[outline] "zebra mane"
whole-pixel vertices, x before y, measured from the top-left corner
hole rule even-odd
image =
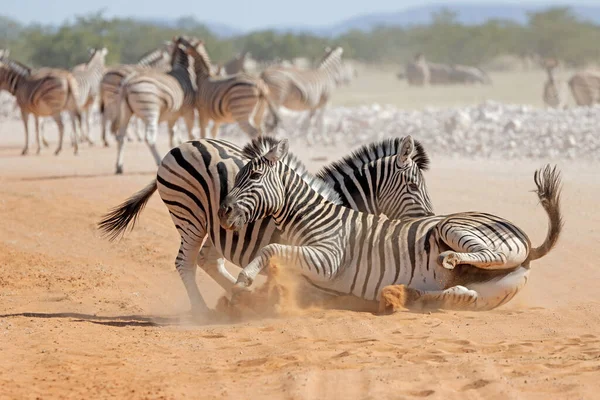
[[[343,52],[343,48],[338,46],[332,49],[328,49],[326,53],[318,65],[318,68],[325,68],[335,63],[341,63],[341,57]]]
[[[357,172],[361,170],[369,164],[382,158],[400,154],[403,137],[384,139],[383,141],[371,143],[360,147],[349,155],[324,167],[317,173],[317,177],[325,181],[329,181],[329,177],[333,176],[336,171]],[[426,171],[429,169],[430,159],[423,146],[418,140],[414,140],[415,150],[412,159],[421,171]]]
[[[142,55],[137,62],[137,64],[142,65],[146,65],[151,66],[157,62],[164,59],[165,57],[166,50],[162,48],[158,48],[147,52]]]
[[[14,72],[22,76],[30,76],[32,71],[31,68],[19,62],[12,59],[7,58],[4,58],[0,59],[0,64],[4,64]]]
[[[297,173],[310,187],[330,202],[337,204],[341,204],[341,199],[338,193],[326,182],[309,172],[305,165],[293,154],[289,152],[281,161],[286,165]],[[264,156],[272,148],[280,141],[272,137],[264,136],[254,139],[242,149],[242,154],[246,157],[252,159]]]

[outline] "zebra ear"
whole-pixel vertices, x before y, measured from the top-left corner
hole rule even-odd
[[[415,148],[414,141],[411,135],[407,135],[402,141],[400,146],[399,159],[401,165],[405,164],[409,160],[412,158]]]
[[[282,139],[273,147],[265,155],[266,160],[273,164],[280,160],[287,155],[289,146],[288,139]]]

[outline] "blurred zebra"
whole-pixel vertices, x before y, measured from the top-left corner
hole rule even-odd
[[[573,97],[578,106],[589,106],[600,103],[600,69],[590,69],[592,68],[575,73],[568,83]]]
[[[543,100],[546,107],[563,109],[567,107],[566,101],[568,94],[568,90],[567,83],[556,77],[556,72],[558,65],[558,60],[551,58],[552,59],[547,59],[542,62],[542,66],[546,70],[547,78],[543,88]]]
[[[100,89],[100,85],[105,69],[105,58],[108,53],[106,48],[100,49],[90,49],[90,57],[87,63],[78,65],[72,69],[72,73],[78,85],[78,107],[81,113],[78,116],[75,112],[70,112],[71,118],[77,120],[81,134],[81,138],[92,144],[94,144],[90,137],[90,114],[98,96]],[[83,128],[82,119],[85,119],[86,128],[84,132]]]
[[[106,136],[106,125],[109,121],[113,125],[118,114],[119,96],[118,98],[119,88],[123,80],[128,76],[147,69],[153,69],[160,72],[166,72],[170,69],[172,44],[170,40],[167,45],[144,54],[135,65],[121,65],[108,69],[104,74],[101,81],[99,92],[102,133],[102,139],[105,147],[109,146]],[[135,131],[139,141],[143,140],[140,131],[139,121],[136,117],[137,122]]]
[[[283,140],[265,152],[246,151],[245,155],[252,159],[237,173],[233,187],[222,201],[218,212],[221,225],[227,229],[237,230],[262,218],[272,217],[286,238],[286,245],[273,243],[262,248],[256,258],[240,271],[234,293],[251,285],[256,276],[275,259],[289,267],[296,267],[314,285],[330,292],[355,296],[368,300],[382,300],[383,306],[400,284],[409,295],[409,306],[454,309],[486,310],[500,306],[514,296],[527,282],[530,262],[546,255],[557,242],[562,226],[560,207],[560,174],[549,166],[535,173],[538,196],[550,220],[549,231],[541,247],[533,248],[526,234],[507,220],[488,214],[472,212],[398,220],[355,211],[330,201],[323,194],[316,191],[283,161],[288,149],[287,141]],[[407,137],[403,144],[399,168],[402,172],[398,179],[415,202],[425,196],[414,196],[426,186],[414,187],[422,177],[419,169],[412,160],[414,149],[412,138]]]
[[[70,110],[76,112],[78,111],[77,96],[77,83],[72,75],[67,71],[57,69],[45,68],[33,71],[28,67],[14,60],[4,57],[0,59],[0,90],[6,90],[16,97],[16,102],[20,109],[25,131],[25,145],[21,154],[24,155],[28,153],[29,145],[29,132],[28,123],[29,115],[33,114],[36,128],[37,154],[41,152],[39,122],[39,117],[51,116],[55,121],[59,130],[59,144],[54,154],[59,154],[62,149],[64,133],[64,126],[61,115],[62,111]],[[71,136],[75,155],[78,151],[77,137]]]
[[[282,106],[293,111],[304,111],[308,110],[308,114],[304,121],[302,130],[307,132],[307,143],[312,146],[314,140],[314,133],[309,128],[314,115],[319,111],[318,122],[318,133],[324,139],[324,114],[331,96],[338,83],[341,66],[341,59],[343,51],[342,47],[326,48],[326,54],[316,68],[303,70],[295,67],[284,67],[276,66],[268,68],[262,72],[260,76],[269,87],[270,98],[277,107]]]
[[[194,60],[194,66],[197,88],[195,105],[198,112],[198,117],[202,139],[206,137],[206,128],[210,119],[214,122],[211,131],[213,139],[217,135],[219,126],[223,123],[231,123],[236,122],[240,128],[252,138],[263,133],[262,122],[266,106],[274,116],[275,120],[274,125],[268,127],[267,131],[271,131],[278,123],[279,117],[275,108],[269,99],[269,89],[262,80],[246,74],[238,74],[221,78],[215,77],[210,70],[211,61],[201,40],[191,44],[183,38],[182,42],[186,47],[187,52]]]
[[[224,76],[237,74],[242,73],[246,73],[245,66],[246,57],[249,55],[249,51],[244,51],[225,63],[222,67],[223,73],[224,71]]]
[[[180,117],[184,119],[190,140],[194,139],[192,132],[194,121],[194,107],[195,91],[190,75],[190,59],[181,43],[182,37],[173,39],[174,47],[172,59],[172,69],[167,74],[149,70],[141,71],[126,78],[120,87],[120,93],[118,123],[112,129],[118,128],[119,132],[117,137],[118,149],[116,168],[116,173],[120,175],[123,171],[123,159],[124,141],[128,125],[132,115],[138,116],[145,124],[146,131],[145,139],[157,165],[161,162],[161,158],[156,147],[156,139],[158,131],[158,125],[162,120],[168,123],[170,147],[174,147],[174,125]]]
[[[201,260],[197,263],[225,290],[231,290],[235,280],[225,269],[223,259],[214,264],[214,258],[223,257],[243,268],[257,255],[261,248],[271,243],[281,243],[281,233],[271,218],[249,224],[236,235],[220,226],[217,213],[221,201],[233,185],[236,174],[249,159],[247,153],[252,149],[253,153],[261,154],[278,142],[273,137],[263,136],[252,141],[244,150],[227,141],[208,139],[185,143],[171,150],[163,160],[157,172],[157,180],[103,217],[99,226],[112,240],[124,232],[129,225],[134,225],[137,217],[152,194],[157,190],[168,209],[181,238],[181,246],[175,263],[187,291],[193,311],[206,311],[206,306],[195,282],[195,272],[199,251]],[[290,154],[283,161],[317,191],[323,193],[330,201],[364,212],[383,213],[392,218],[399,218],[431,215],[432,211],[429,199],[420,198],[415,202],[412,194],[398,187],[399,161],[403,138],[396,138],[364,146],[345,158],[322,169],[316,177],[308,173],[306,167]],[[422,170],[427,170],[429,161],[427,154],[419,143],[415,142],[416,146],[414,158],[416,165]],[[213,246],[204,246],[208,236]],[[415,195],[427,192],[422,188]]]
[[[400,79],[406,78],[408,84],[412,86],[423,86],[429,84],[430,78],[430,70],[427,61],[422,53],[417,53],[414,58],[414,60],[410,62],[405,66],[405,70],[403,74],[399,74],[396,76]]]

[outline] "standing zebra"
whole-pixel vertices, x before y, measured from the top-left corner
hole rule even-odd
[[[30,114],[34,115],[36,129],[37,153],[41,152],[39,122],[39,117],[51,116],[55,121],[59,130],[59,144],[54,154],[59,154],[62,148],[64,132],[64,126],[61,115],[62,110],[77,110],[77,84],[74,78],[69,72],[56,69],[45,68],[34,72],[28,67],[11,59],[0,58],[0,90],[6,90],[14,96],[20,109],[25,131],[25,145],[21,155],[27,154],[29,147],[29,136],[28,119]],[[77,154],[78,147],[76,139],[73,135],[72,140],[75,154]]]
[[[221,201],[233,185],[236,174],[250,158],[244,153],[260,154],[269,150],[277,141],[270,137],[261,137],[252,141],[244,150],[226,141],[207,139],[185,143],[171,150],[158,168],[156,180],[105,216],[98,226],[113,240],[124,232],[129,225],[134,225],[137,217],[152,194],[157,190],[168,209],[181,238],[181,245],[176,261],[176,266],[184,284],[194,312],[203,312],[207,309],[195,282],[196,261],[199,253],[208,262],[199,262],[201,267],[226,290],[231,290],[235,280],[224,268],[224,262],[220,259],[215,270],[211,254],[213,249],[222,257],[241,267],[246,266],[258,253],[261,248],[271,243],[281,242],[281,233],[270,218],[249,224],[236,235],[220,226],[217,212]],[[361,211],[386,213],[391,218],[432,215],[429,198],[412,198],[426,192],[425,188],[410,192],[397,188],[400,182],[398,176],[403,139],[395,138],[365,146],[339,161],[325,168],[319,173],[320,179],[309,174],[304,166],[291,154],[282,160],[316,190],[323,193],[329,200]],[[417,166],[423,170],[428,168],[428,157],[420,144],[416,142],[414,160]],[[204,245],[208,235],[214,247],[207,249]],[[326,182],[330,182],[337,194],[330,191]]]
[[[385,300],[393,289],[392,285],[406,285],[413,306],[431,306],[450,309],[487,310],[503,304],[515,295],[528,279],[530,262],[546,255],[558,240],[562,225],[560,210],[560,179],[558,171],[547,166],[535,174],[538,196],[549,217],[550,223],[546,239],[540,247],[532,248],[528,236],[508,220],[488,214],[473,212],[399,220],[358,212],[334,203],[312,188],[282,160],[287,154],[287,141],[283,140],[264,153],[246,152],[253,159],[237,173],[234,185],[222,202],[218,213],[221,225],[227,229],[237,230],[252,222],[271,216],[286,238],[286,245],[273,243],[261,249],[257,257],[240,272],[234,291],[245,290],[275,256],[286,265],[295,267],[315,285],[329,291],[356,296],[368,300]],[[404,170],[402,177],[410,193],[412,184],[422,179],[419,169],[411,159],[415,149],[409,136],[403,146],[400,169]]]
[[[120,105],[118,121],[119,133],[117,137],[118,149],[116,168],[116,173],[120,175],[123,171],[123,147],[129,121],[132,115],[136,115],[145,123],[146,129],[145,139],[157,165],[160,164],[161,158],[156,147],[156,138],[158,131],[158,124],[162,121],[167,121],[170,135],[170,146],[174,147],[174,127],[177,120],[183,116],[191,141],[193,137],[192,132],[194,121],[194,107],[195,91],[190,76],[190,67],[189,58],[181,44],[182,37],[172,39],[175,45],[173,52],[171,71],[166,74],[148,70],[127,77],[120,87]]]
[[[121,65],[108,69],[104,74],[101,81],[99,91],[102,132],[102,138],[105,148],[109,146],[106,137],[106,125],[108,121],[113,125],[118,114],[119,98],[119,88],[126,77],[137,72],[149,69],[161,72],[166,72],[170,69],[172,45],[171,41],[169,41],[166,48],[161,48],[153,50],[143,55],[135,65]],[[143,140],[138,126],[136,130],[136,134],[139,141]]]
[[[600,69],[587,69],[578,72],[570,79],[568,83],[572,94],[577,105],[582,106],[589,106],[600,103]]]
[[[342,48],[337,47],[332,49],[328,48],[324,57],[315,69],[302,70],[295,67],[284,67],[278,66],[270,67],[262,72],[261,77],[268,86],[271,99],[276,106],[282,106],[293,111],[303,111],[308,110],[308,114],[305,119],[302,130],[307,132],[307,143],[312,146],[314,139],[314,134],[309,128],[314,115],[319,111],[318,122],[318,133],[324,139],[324,114],[331,96],[340,79]]]
[[[81,64],[72,69],[72,73],[78,85],[78,96],[77,100],[79,109],[81,113],[70,112],[71,118],[77,120],[79,125],[79,131],[83,134],[80,136],[91,144],[94,144],[90,137],[90,129],[89,120],[92,107],[98,96],[101,82],[105,67],[105,58],[108,53],[106,48],[100,49],[90,49],[90,57],[87,63],[82,65]],[[86,128],[84,133],[81,114],[85,113]]]
[[[196,77],[197,89],[195,105],[197,109],[201,134],[201,138],[206,138],[206,128],[209,120],[213,120],[213,126],[211,132],[213,139],[217,135],[219,126],[223,123],[237,122],[240,128],[252,138],[262,133],[262,121],[266,106],[268,106],[275,119],[275,126],[280,119],[268,96],[268,88],[263,81],[246,74],[240,74],[219,78],[215,77],[211,71],[211,61],[201,40],[193,44],[183,40],[189,55],[193,57]],[[269,130],[275,129],[273,125]]]
[[[559,64],[557,60],[553,58],[549,59],[546,59],[542,64],[547,74],[547,78],[543,88],[543,101],[546,106],[552,108],[560,108],[558,109],[566,108],[566,101],[568,90],[566,83],[560,79],[556,77],[556,71]]]

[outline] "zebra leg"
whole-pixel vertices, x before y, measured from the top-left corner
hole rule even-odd
[[[79,121],[79,125],[81,126],[81,117],[79,113],[71,112],[70,111],[70,116],[72,127],[71,141],[74,149],[74,154],[77,155],[78,151],[78,142],[77,125],[77,121]]]
[[[189,298],[193,314],[204,313],[209,310],[200,292],[196,283],[196,258],[200,250],[208,236],[205,234],[203,239],[195,235],[192,230],[180,230],[181,240],[181,245],[175,262],[177,270],[181,278]]]
[[[127,130],[132,114],[127,108],[120,117],[121,120],[120,123],[119,131],[116,138],[117,142],[117,151],[116,174],[123,174],[123,167],[124,145],[125,139],[127,135]]]
[[[198,114],[198,122],[200,130],[200,138],[205,140],[206,136],[206,130],[208,122],[208,117],[199,111]]]
[[[527,283],[530,269],[521,266],[512,271],[485,281],[468,283],[463,286],[454,286],[441,291],[424,291],[406,288],[404,295],[406,299],[404,306],[409,309],[441,309],[471,311],[484,311],[494,309],[510,301]],[[396,286],[388,286],[382,290],[382,302],[387,304],[380,304],[380,311],[393,304],[386,292],[390,293]]]
[[[60,111],[59,113],[54,115],[53,118],[58,127],[59,133],[59,143],[57,148],[55,152],[55,155],[57,155],[61,152],[63,143],[65,126],[64,125]]]
[[[168,121],[168,122],[169,144],[170,148],[174,148],[176,146],[180,144],[179,137],[175,138],[177,131],[175,124],[176,121]]]
[[[306,132],[306,137],[307,145],[311,147],[314,143],[314,133],[310,127],[311,123],[312,120],[316,112],[316,109],[311,109],[303,122],[301,130],[305,132]]]
[[[240,292],[247,291],[247,289],[253,282],[257,275],[275,259],[280,260],[283,265],[292,266],[302,269],[301,273],[309,280],[316,283],[325,283],[330,281],[335,278],[339,269],[339,261],[341,258],[341,254],[332,254],[331,252],[315,246],[293,246],[271,243],[261,249],[257,255],[239,274],[235,285],[232,289],[232,298],[231,302],[235,304],[235,299]],[[314,260],[331,260],[332,264],[320,265],[315,265]]]
[[[40,136],[39,117],[36,115],[34,115],[34,118],[36,133],[37,150],[36,154],[40,154],[41,152],[41,140]]]
[[[213,125],[211,128],[211,134],[212,138],[216,138],[218,134],[219,128],[221,124],[213,120]]]
[[[515,241],[511,241],[511,237],[506,237],[502,239],[502,243],[498,243],[492,249],[489,242],[492,239],[488,238],[487,240],[483,237],[485,233],[478,230],[467,223],[461,223],[456,221],[452,221],[447,223],[441,222],[437,229],[441,240],[447,244],[452,250],[441,252],[438,257],[438,263],[446,269],[452,269],[461,264],[469,264],[481,269],[512,269],[522,264],[526,258],[528,253],[528,249],[518,245]],[[516,243],[511,248],[504,244],[510,242]]]
[[[24,125],[25,133],[25,146],[22,151],[21,155],[25,155],[28,153],[29,145],[29,136],[28,121],[29,113],[22,108],[21,107],[21,112],[22,120]]]
[[[237,121],[238,125],[243,131],[249,135],[251,139],[255,138],[259,135],[259,131],[257,129],[250,120],[246,119],[242,119],[244,120],[239,120]]]
[[[93,147],[94,143],[91,139],[90,132],[90,114],[91,108],[87,108],[89,109],[85,111],[85,119],[84,117],[86,127],[85,134],[85,138],[89,145]]]
[[[155,161],[156,165],[160,165],[161,159],[160,155],[156,147],[156,141],[158,130],[158,119],[154,119],[150,121],[147,121],[146,126],[146,143],[148,146]]]
[[[105,114],[106,114],[106,109],[101,115],[101,136],[104,146],[105,147],[109,147],[109,143],[108,143],[106,135],[106,130],[107,118]]]
[[[225,266],[225,260],[212,244],[205,242],[204,246],[201,249],[197,259],[197,265],[205,272],[220,286],[228,293],[231,291],[236,282],[236,278],[231,275]]]
[[[46,139],[45,134],[44,125],[45,127],[45,118],[41,120],[40,128],[41,130],[41,137],[42,143],[45,148],[49,148],[49,144]]]
[[[194,140],[196,139],[193,133],[193,132],[195,117],[194,109],[191,109],[191,110],[187,112],[183,115],[184,123],[185,123],[188,135],[188,140]]]

